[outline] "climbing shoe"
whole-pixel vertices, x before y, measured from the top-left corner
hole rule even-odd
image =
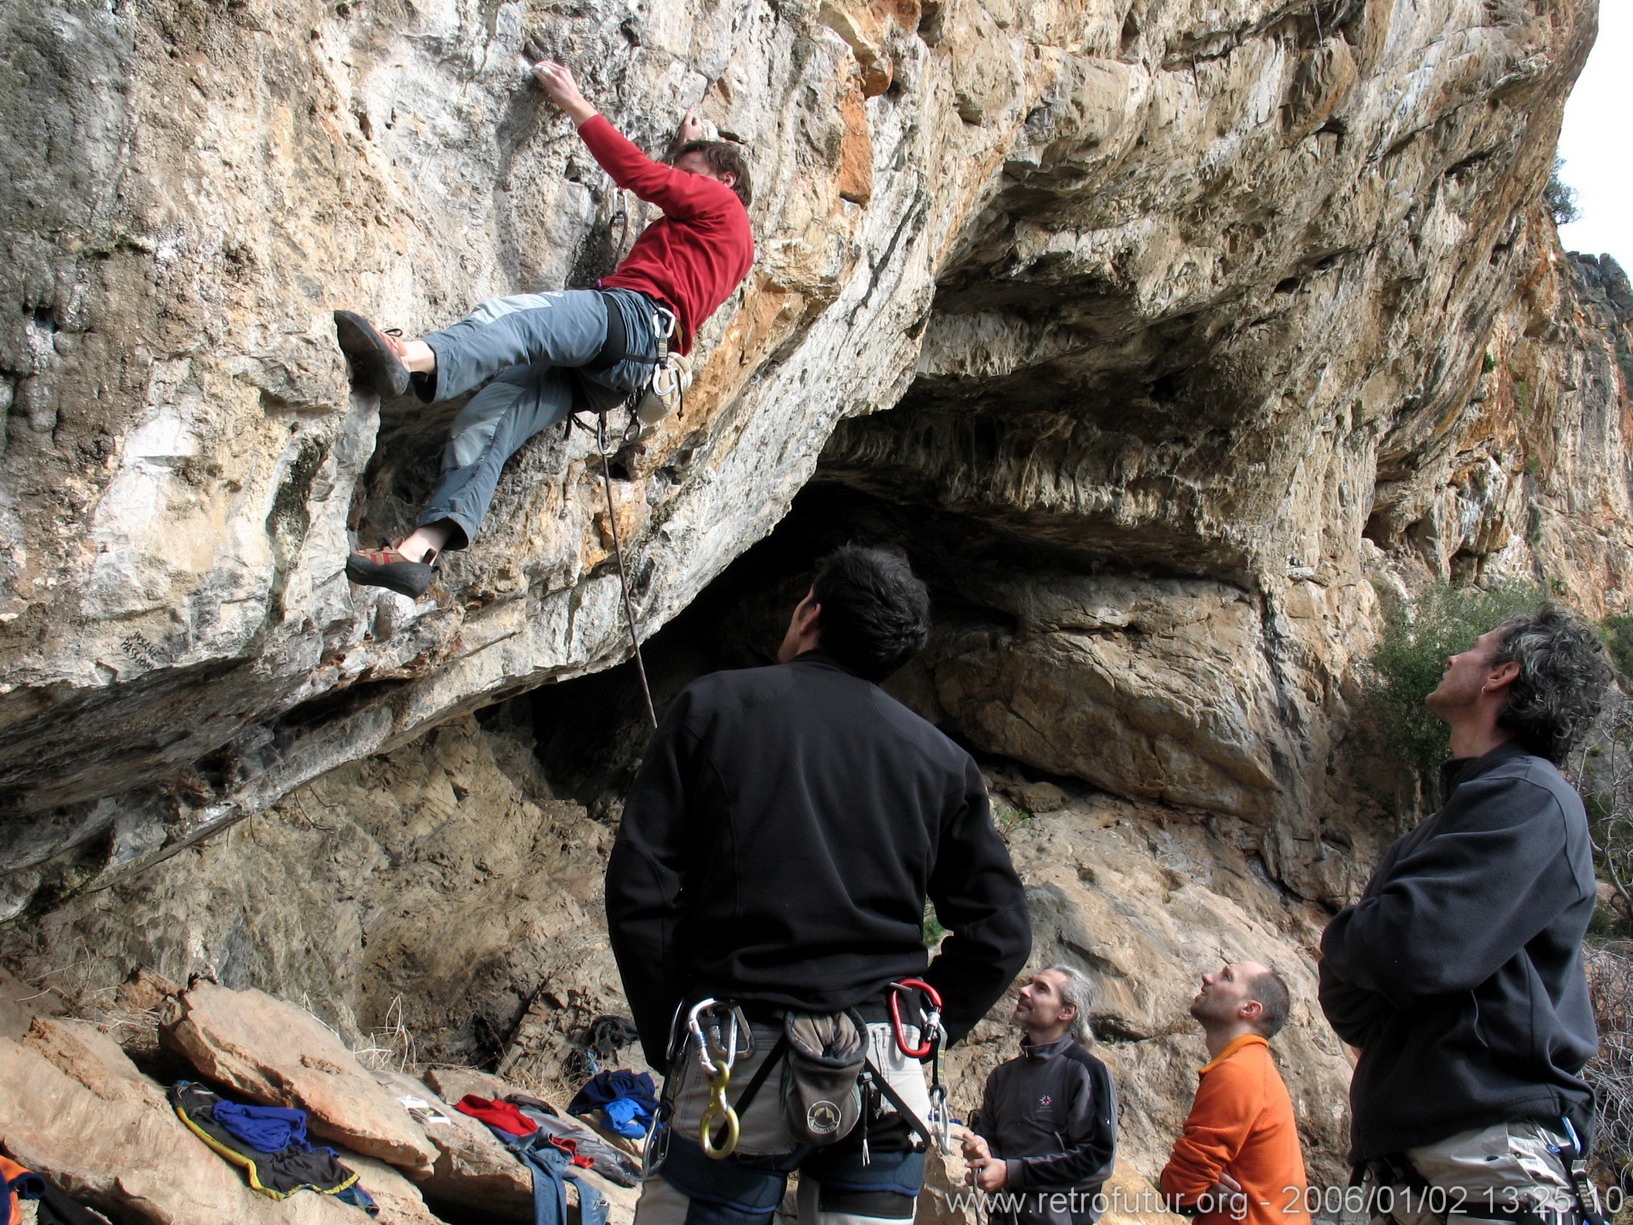
[[[425,555],[426,561],[415,562],[405,557],[393,547],[383,546],[378,550],[353,552],[347,559],[346,572],[349,579],[355,583],[382,587],[416,599],[431,583],[435,568],[427,562],[436,555],[430,550]]]
[[[335,310],[334,317],[338,341],[350,364],[354,383],[383,396],[402,396],[410,387],[410,374],[384,335],[360,316],[350,311]]]

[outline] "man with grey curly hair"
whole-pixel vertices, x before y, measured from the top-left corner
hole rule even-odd
[[[1586,1215],[1583,1190],[1572,1169],[1590,1125],[1593,1095],[1580,1074],[1597,1043],[1580,949],[1597,896],[1584,803],[1556,767],[1598,714],[1612,674],[1593,629],[1547,604],[1533,613],[1510,618],[1451,659],[1426,705],[1449,726],[1453,759],[1442,766],[1443,807],[1390,848],[1358,903],[1340,910],[1323,933],[1320,1001],[1338,1036],[1360,1051],[1352,1083],[1352,1161],[1378,1189],[1381,1214],[1412,1225],[1452,1209],[1474,1218],[1515,1221]]]
[[[989,1220],[1007,1225],[1089,1225],[1101,1216],[1102,1188],[1114,1164],[1118,1113],[1114,1088],[1105,1064],[1083,1049],[1094,1041],[1089,1027],[1090,983],[1077,968],[1058,962],[1037,973],[1021,988],[1012,1020],[1025,1031],[1020,1055],[994,1069],[987,1082],[979,1112],[962,1144],[971,1184],[986,1194]]]

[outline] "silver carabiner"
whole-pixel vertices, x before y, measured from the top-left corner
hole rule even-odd
[[[719,1076],[719,1068],[710,1057],[710,1043],[703,1033],[701,1017],[719,1005],[719,1001],[713,998],[706,998],[693,1006],[688,1012],[685,1024],[686,1030],[694,1044],[699,1061],[706,1075],[712,1078]]]
[[[707,1076],[717,1079],[723,1067],[728,1072],[739,1057],[753,1052],[754,1046],[752,1031],[739,1005],[725,1005],[713,997],[698,1002],[687,1012],[686,1029],[696,1049],[700,1064]]]

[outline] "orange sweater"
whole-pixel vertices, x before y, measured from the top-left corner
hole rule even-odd
[[[1306,1176],[1291,1101],[1263,1037],[1252,1033],[1235,1038],[1220,1055],[1200,1070],[1196,1098],[1160,1180],[1162,1190],[1188,1208],[1210,1193],[1221,1173],[1228,1173],[1243,1187],[1247,1200],[1245,1217],[1233,1216],[1225,1203],[1197,1214],[1198,1225],[1310,1225],[1305,1205]]]

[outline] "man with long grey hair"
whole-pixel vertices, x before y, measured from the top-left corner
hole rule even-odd
[[[1453,655],[1426,705],[1449,726],[1453,759],[1442,766],[1443,807],[1391,847],[1359,901],[1336,914],[1323,935],[1320,1000],[1339,1037],[1360,1051],[1351,1086],[1353,1128],[1350,1158],[1377,1191],[1378,1215],[1411,1225],[1458,1216],[1510,1222],[1578,1219],[1595,1212],[1581,1160],[1594,1100],[1580,1073],[1597,1044],[1580,949],[1597,897],[1584,803],[1556,767],[1597,715],[1612,674],[1592,628],[1546,604],[1481,635],[1469,650]]]
[[[1025,1032],[1020,1055],[994,1069],[985,1086],[981,1108],[963,1145],[971,1183],[986,1194],[990,1220],[1024,1225],[1089,1225],[1101,1215],[1101,1190],[1114,1164],[1118,1112],[1115,1091],[1106,1067],[1085,1049],[1093,1040],[1089,1024],[1090,984],[1080,970],[1059,962],[1035,974],[1021,990],[1012,1019]]]

